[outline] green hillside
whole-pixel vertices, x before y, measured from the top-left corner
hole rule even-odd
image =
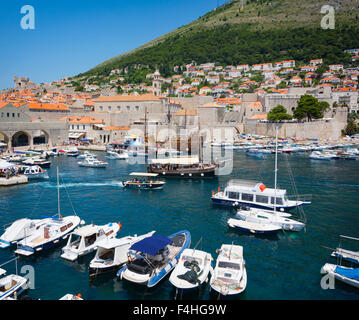
[[[158,65],[162,74],[169,75],[173,73],[173,66],[187,64],[193,60],[199,63],[210,62],[217,62],[221,64],[250,64],[275,61],[281,59],[294,59],[298,61],[306,62],[313,58],[324,58],[326,63],[334,63],[349,60],[349,56],[344,55],[343,50],[350,48],[359,47],[359,30],[358,21],[359,17],[358,2],[354,0],[315,0],[303,0],[299,1],[289,0],[245,0],[244,10],[240,10],[242,1],[234,0],[206,14],[190,24],[181,27],[150,42],[143,46],[121,55],[115,57],[95,67],[82,75],[108,75],[111,69],[142,65],[153,69]],[[322,30],[320,24],[324,14],[320,13],[322,5],[332,4],[335,9],[335,29]]]

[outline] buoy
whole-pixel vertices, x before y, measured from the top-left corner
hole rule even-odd
[[[220,187],[218,187],[218,192],[220,192]]]
[[[80,292],[77,296],[77,297],[82,298],[82,296]]]
[[[122,227],[121,223],[119,221],[118,223],[120,230]]]

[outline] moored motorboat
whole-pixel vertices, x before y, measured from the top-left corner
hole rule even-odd
[[[106,158],[114,160],[125,160],[129,158],[129,156],[127,152],[121,151],[113,151],[109,150],[108,149]]]
[[[267,223],[257,222],[251,222],[243,220],[238,219],[230,218],[227,222],[229,226],[235,229],[245,232],[253,234],[275,234],[282,230],[282,228],[276,225]]]
[[[354,268],[346,267],[328,263],[326,263],[321,270],[321,274],[326,273],[328,274],[333,278],[349,285],[359,288],[359,268]]]
[[[0,248],[6,248],[28,236],[32,235],[40,226],[46,224],[49,220],[48,218],[42,219],[30,219],[24,218],[15,221],[11,225],[6,228],[4,233],[0,237]]]
[[[25,175],[29,178],[27,179],[48,179],[49,177],[47,171],[48,170],[43,169],[39,166],[37,165],[33,165],[35,166],[25,166],[23,174]]]
[[[190,231],[184,230],[173,234],[168,237],[158,235],[154,235],[137,242],[130,247],[130,259],[128,263],[118,271],[117,276],[121,279],[125,279],[131,282],[144,285],[148,287],[152,287],[159,283],[164,277],[170,273],[177,264],[178,260],[184,249],[189,248],[191,241]]]
[[[69,236],[66,246],[62,249],[63,253],[61,256],[63,258],[70,261],[75,261],[80,257],[88,254],[97,250],[98,244],[104,240],[116,237],[117,233],[120,229],[120,224],[114,223],[109,223],[102,226],[98,226],[93,224],[81,227],[72,232]]]
[[[131,245],[138,241],[151,236],[156,232],[152,231],[148,233],[140,236],[128,236],[120,238],[116,238],[106,239],[97,244],[98,246],[96,254],[94,258],[89,265],[89,275],[91,278],[101,274],[116,271],[126,263],[128,262],[128,251]]]
[[[6,270],[0,268],[0,281],[0,300],[6,300],[14,298],[21,294],[21,293],[29,288],[29,280],[16,274],[13,274],[6,276]]]
[[[23,161],[22,163],[26,165],[32,166],[37,165],[41,167],[42,168],[49,168],[51,166],[51,162],[47,160],[40,157],[32,157]]]
[[[170,276],[169,280],[173,286],[179,289],[187,290],[197,288],[201,285],[208,280],[209,275],[210,271],[213,271],[211,264],[213,260],[212,256],[208,253],[200,250],[192,249],[185,249],[182,253],[176,266],[172,272]]]
[[[245,266],[245,261],[243,255],[243,247],[238,245],[228,244],[223,244],[220,250],[217,250],[218,254],[215,267],[210,282],[211,289],[215,290],[218,293],[225,296],[229,295],[233,295],[241,293],[246,289],[247,283],[247,274]]]

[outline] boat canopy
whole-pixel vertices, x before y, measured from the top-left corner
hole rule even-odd
[[[0,160],[0,169],[3,170],[15,167],[15,165],[6,161]]]
[[[133,172],[129,174],[132,176],[140,176],[151,177],[155,177],[159,175],[156,173],[145,173]]]
[[[160,164],[164,165],[168,164],[181,165],[191,165],[199,163],[199,158],[198,156],[195,156],[191,157],[178,157],[162,159],[152,159],[152,163],[155,164]]]
[[[339,267],[341,266],[337,266],[334,271],[338,274],[343,276],[347,278],[353,279],[357,281],[359,281],[359,268],[350,269]]]
[[[160,250],[164,248],[169,244],[174,243],[169,238],[164,236],[158,235],[153,235],[135,243],[130,247],[130,250],[133,250],[148,254],[155,256]]]
[[[6,270],[5,270],[1,268],[0,269],[0,276],[2,276],[6,274]]]

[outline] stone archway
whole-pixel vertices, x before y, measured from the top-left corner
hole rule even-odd
[[[6,149],[10,148],[9,144],[10,140],[8,136],[4,133],[0,131],[0,151]],[[5,143],[8,146],[4,146],[1,144]]]
[[[12,135],[11,142],[12,147],[28,146],[32,146],[32,138],[30,134],[24,131],[19,131]]]
[[[36,145],[45,144],[49,144],[49,137],[50,137],[48,133],[44,130],[39,130],[33,134],[33,144]]]

